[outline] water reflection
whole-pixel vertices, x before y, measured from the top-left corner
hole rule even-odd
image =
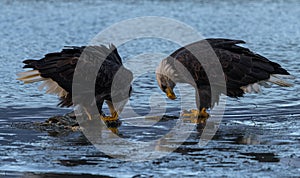
[[[240,144],[251,145],[258,145],[260,144],[260,140],[258,139],[256,135],[252,134],[254,135],[250,135],[238,136],[235,141],[236,144]]]
[[[279,156],[273,153],[259,153],[251,152],[249,153],[241,153],[239,154],[249,156],[252,158],[250,159],[256,160],[260,162],[278,162],[281,160],[277,157]]]

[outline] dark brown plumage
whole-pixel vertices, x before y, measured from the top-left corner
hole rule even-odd
[[[236,45],[246,43],[241,40],[219,39],[206,39],[190,44],[179,49],[174,52],[168,57],[162,61],[156,71],[158,83],[161,89],[172,99],[175,99],[173,89],[177,82],[186,83],[190,83],[195,87],[197,95],[200,99],[198,105],[199,109],[212,107],[218,101],[220,93],[219,92],[217,97],[211,97],[211,88],[218,88],[218,86],[222,85],[222,81],[217,80],[217,76],[224,75],[226,87],[226,92],[225,94],[231,97],[242,97],[245,92],[259,92],[260,88],[257,85],[269,82],[284,86],[291,86],[291,84],[287,83],[281,79],[281,77],[291,75],[278,64],[269,60],[261,55],[255,53],[244,47]],[[180,68],[175,62],[180,62],[189,72],[192,77],[192,81],[183,75]],[[218,64],[221,64],[223,71],[217,68]],[[213,58],[219,59],[214,61]]]
[[[60,99],[60,103],[58,105],[62,107],[67,107],[79,104],[88,110],[88,114],[96,114],[90,112],[88,108],[92,105],[97,105],[99,111],[102,112],[102,106],[105,100],[106,101],[112,102],[112,97],[117,97],[121,100],[125,100],[129,98],[131,90],[132,73],[130,71],[123,67],[122,61],[115,46],[112,45],[108,48],[102,45],[101,46],[75,47],[76,46],[66,47],[60,52],[46,54],[41,60],[27,60],[23,61],[25,64],[24,68],[32,68],[33,70],[25,72],[19,74],[19,80],[29,83],[40,81],[44,81],[44,87],[48,88],[47,92],[50,93],[59,95]],[[112,92],[113,82],[116,73],[122,71],[122,77],[118,83],[122,83],[117,87],[119,87],[117,92]],[[72,96],[73,94],[72,90],[75,84],[77,87],[79,84],[81,90],[77,92],[76,96]],[[89,72],[93,71],[95,71],[96,78],[95,82],[91,81]],[[77,81],[73,81],[75,69],[77,70]],[[81,66],[76,68],[79,60]],[[94,86],[86,85],[90,83],[94,84]],[[110,109],[115,110],[110,105]],[[96,103],[93,102],[95,98]],[[111,96],[115,94],[117,96]],[[93,97],[88,97],[92,95]]]
[[[34,60],[30,59],[22,62],[26,65],[22,68],[31,68],[38,71],[41,77],[47,79],[51,79],[59,85],[63,89],[67,92],[66,95],[60,97],[61,102],[57,105],[64,107],[68,107],[73,105],[72,100],[72,84],[74,71],[78,60],[82,52],[85,47],[72,47],[70,48],[65,48],[60,52],[50,53],[45,55],[42,59],[38,60]]]

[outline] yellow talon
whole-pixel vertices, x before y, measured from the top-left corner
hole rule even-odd
[[[111,114],[113,115],[111,116],[102,116],[100,117],[105,123],[109,130],[111,130],[111,132],[115,134],[119,134],[118,128],[120,125],[120,121],[118,121],[118,116],[117,112],[115,112]]]
[[[194,112],[198,110],[193,110],[195,109],[189,111],[185,110],[183,111],[181,115],[181,116],[186,117],[194,117],[195,116]]]
[[[118,120],[118,116],[117,112],[112,113],[112,116],[102,116],[102,120],[105,122],[115,121]]]
[[[112,127],[114,128],[109,128],[109,130],[111,130],[114,134],[118,134],[119,133],[118,128]]]
[[[205,121],[209,118],[209,114],[206,112],[206,108],[202,108],[200,112],[198,111],[200,110],[193,109],[188,112],[189,111],[182,111],[184,112],[180,115],[183,117],[183,121],[186,122],[194,123],[199,124],[203,124],[207,122]]]
[[[209,116],[210,115],[206,112],[206,108],[202,108],[200,113],[199,116],[201,118],[205,118],[206,120]]]

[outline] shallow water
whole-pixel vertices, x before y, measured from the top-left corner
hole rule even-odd
[[[299,66],[300,36],[300,3],[296,1],[255,1],[247,2],[225,1],[191,1],[187,2],[165,1],[137,2],[133,1],[95,2],[77,1],[47,2],[31,0],[23,1],[1,1],[0,32],[1,43],[0,56],[1,75],[0,102],[0,175],[22,176],[66,174],[83,174],[130,177],[171,176],[228,176],[232,177],[247,176],[300,176],[300,131],[300,118],[299,86],[300,70]],[[141,16],[162,16],[176,19],[189,25],[198,31],[205,37],[220,37],[242,39],[248,42],[245,46],[281,64],[296,77],[294,88],[281,88],[277,87],[265,89],[261,95],[249,94],[240,99],[227,99],[225,114],[217,133],[206,146],[198,146],[199,134],[196,130],[191,131],[191,135],[179,148],[162,158],[141,162],[127,162],[109,157],[94,147],[78,132],[53,136],[51,133],[12,127],[12,123],[21,122],[42,121],[52,116],[67,113],[71,110],[56,108],[57,98],[36,89],[37,84],[24,85],[17,81],[15,73],[22,71],[22,60],[29,58],[40,58],[45,53],[57,51],[65,45],[85,45],[99,32],[119,21]],[[161,110],[150,111],[151,102],[156,108],[166,109],[167,114],[178,116],[181,109],[180,100],[174,101],[165,100],[156,83],[153,71],[162,58],[144,55],[143,54],[161,53],[167,55],[179,47],[177,44],[159,39],[136,39],[119,47],[119,52],[128,68],[140,74],[133,83],[134,91],[127,108],[132,108],[140,115],[161,115]],[[143,140],[147,141],[160,138],[173,127],[176,119],[157,123],[153,127],[133,125],[136,120],[125,113],[120,131],[124,138],[131,140]],[[188,101],[185,107],[194,109],[193,94],[182,93],[181,97]],[[157,153],[169,149],[170,144],[161,143]]]

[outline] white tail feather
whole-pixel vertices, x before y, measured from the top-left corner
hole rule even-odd
[[[266,88],[271,88],[271,84],[266,82],[267,81],[260,81],[262,82],[258,82],[258,84]]]
[[[38,70],[29,70],[31,71],[22,72],[17,74],[18,77],[17,80],[25,81],[26,80],[30,80],[28,79],[40,76],[40,74]]]
[[[55,94],[59,96],[60,97],[66,97],[68,93],[67,91],[66,91],[61,87],[56,83],[58,82],[56,82],[51,79],[48,79],[44,81],[39,87],[40,91],[41,90],[44,88],[46,88],[46,93],[49,94]]]
[[[246,86],[241,87],[242,90],[246,93],[252,93],[252,92],[256,93],[260,93],[261,91],[261,85],[258,83],[252,83],[254,84],[250,84]]]
[[[35,76],[35,77],[28,78],[26,79],[22,79],[22,80],[25,84],[37,82],[45,80],[46,79],[39,76]]]
[[[260,81],[256,83],[250,84],[246,86],[242,86],[241,89],[246,93],[252,93],[252,92],[256,93],[260,93],[261,91],[261,86],[263,86],[267,88],[269,88],[272,86],[268,83],[273,83],[283,87],[290,87],[294,85],[284,80],[285,79],[295,79],[295,77],[293,76],[288,75],[272,74],[269,79],[264,81]]]
[[[272,74],[273,77],[284,79],[296,79],[296,77],[292,75],[288,75],[276,74]]]
[[[37,71],[39,70],[32,70],[28,71],[17,73],[17,75],[19,78],[23,78],[24,77],[33,75],[37,74],[41,74]]]
[[[54,85],[50,85],[46,91],[47,94],[50,94],[55,93],[56,88],[57,90],[57,85],[53,84]]]
[[[276,84],[280,86],[286,87],[290,87],[294,85],[284,80],[285,79],[292,79],[295,77],[291,78],[293,76],[287,75],[282,75],[274,74],[273,76],[272,74],[268,80],[268,82],[270,82]]]
[[[40,91],[44,89],[48,84],[49,86],[49,82],[52,82],[48,79],[44,81],[38,88]]]
[[[58,85],[58,83],[49,78],[45,78],[41,77],[39,71],[37,70],[29,70],[31,71],[22,72],[17,74],[17,76],[20,77],[16,79],[23,81],[25,84],[30,83],[42,81],[45,81],[37,88],[40,90],[46,88],[46,93],[51,94],[55,94],[59,96],[60,97],[66,97],[68,93],[68,92]]]

